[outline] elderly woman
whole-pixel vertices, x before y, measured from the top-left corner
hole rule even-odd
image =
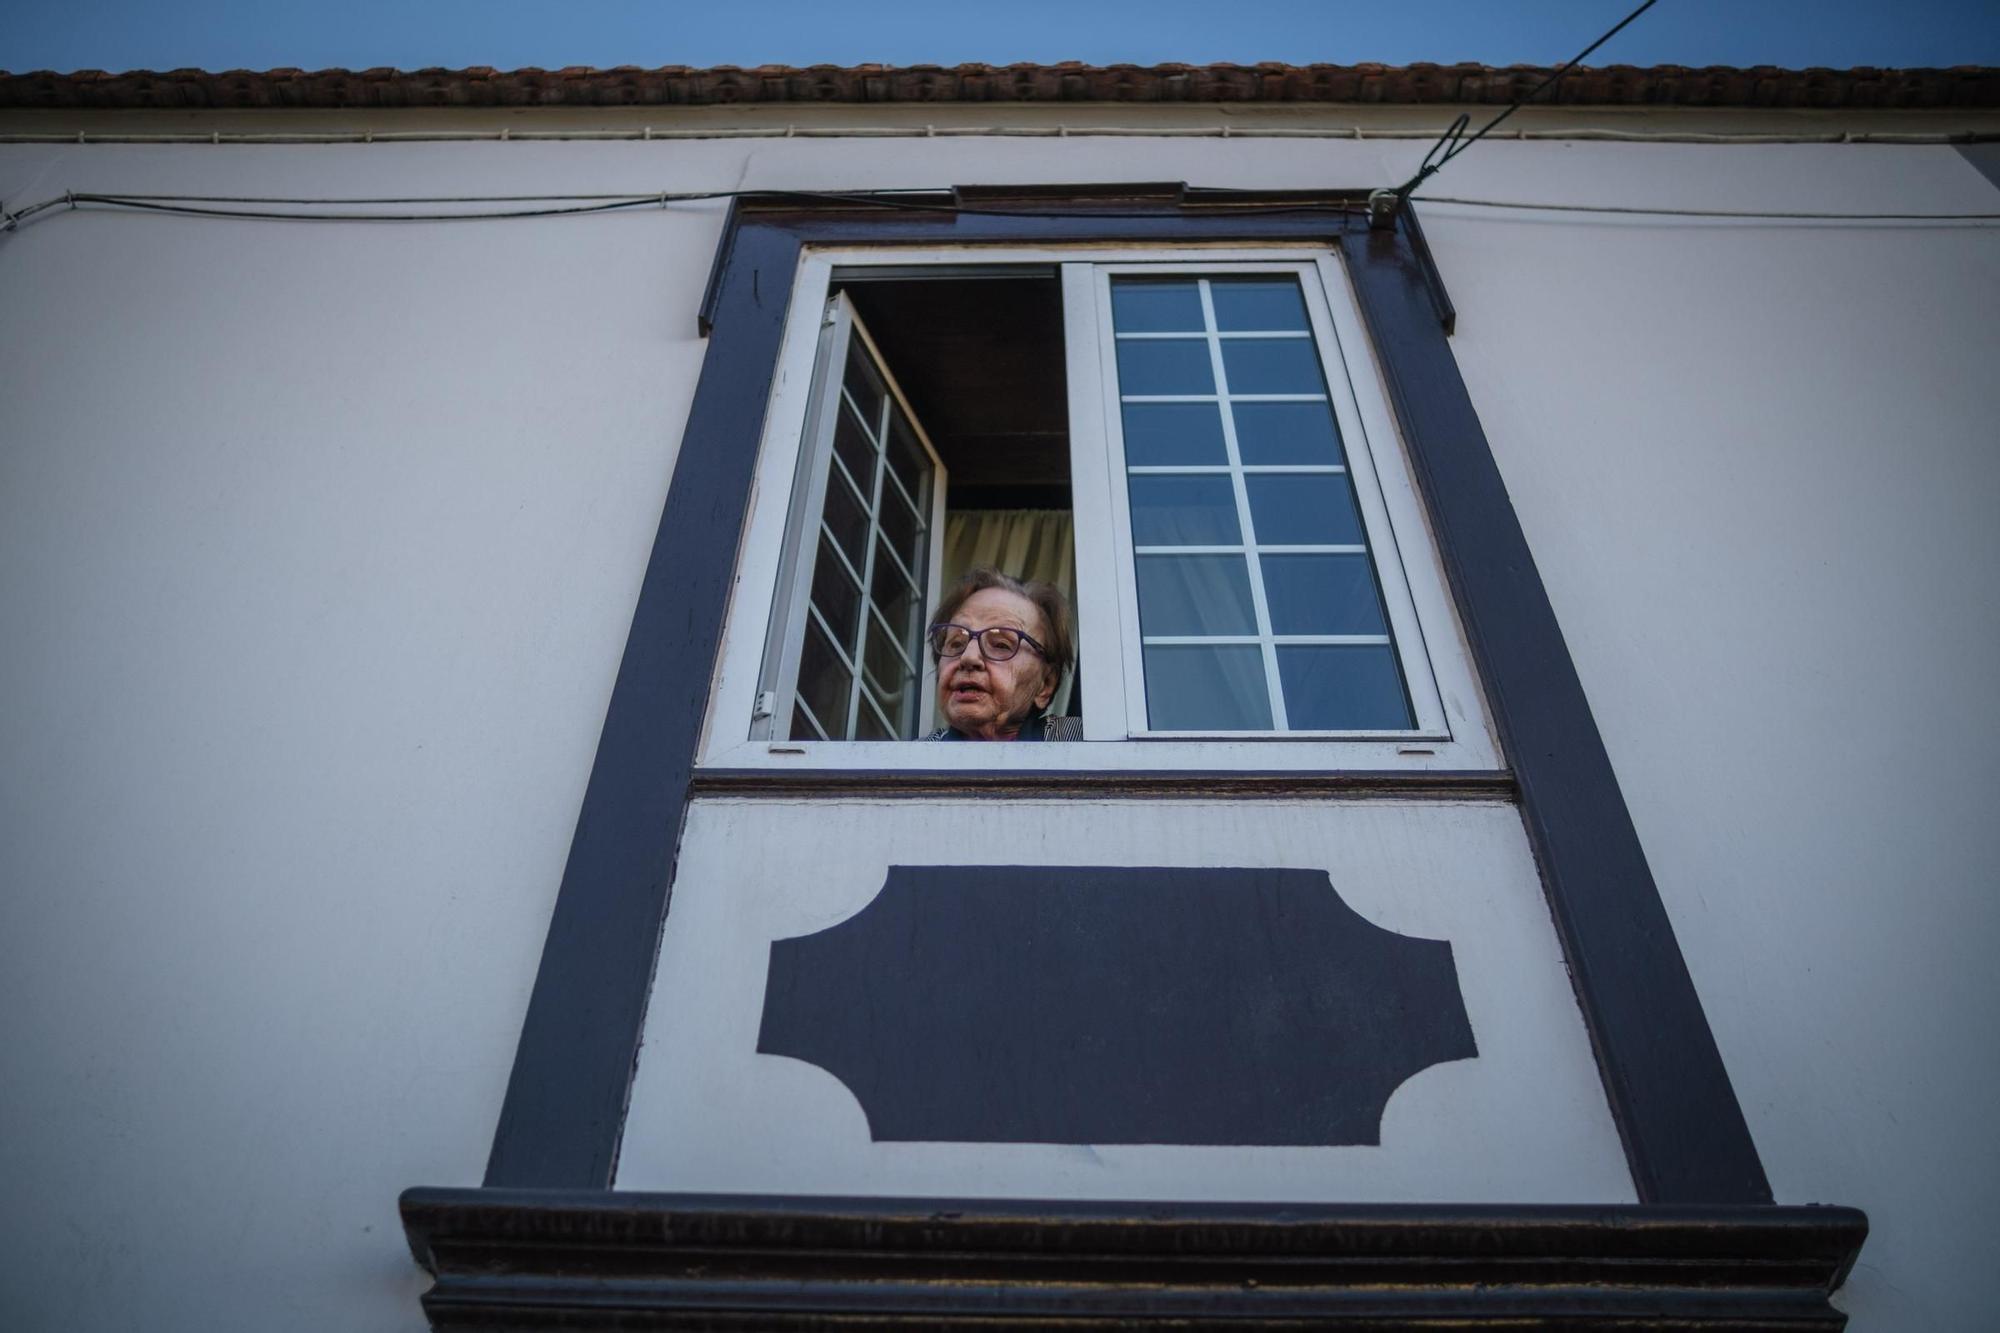
[[[927,637],[938,666],[938,709],[948,724],[929,736],[928,740],[1082,741],[1080,719],[1043,716],[1075,656],[1068,610],[1062,591],[1045,582],[1020,580],[983,565],[968,571],[942,600]]]

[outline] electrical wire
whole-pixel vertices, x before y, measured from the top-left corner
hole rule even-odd
[[[1457,156],[1482,139],[1496,127],[1561,79],[1570,71],[1654,5],[1659,0],[1644,0],[1641,4],[1577,55],[1557,68],[1531,91],[1511,104],[1470,137],[1464,137],[1463,132],[1469,121],[1469,114],[1461,113],[1427,152],[1415,174],[1401,186],[1392,191],[1396,206],[1402,206],[1418,186]]]
[[[1427,204],[1443,204],[1500,209],[1597,214],[1783,221],[1854,221],[1858,222],[1901,221],[1958,222],[2000,221],[2000,213],[1862,213],[1713,209],[1543,203],[1491,200],[1425,195],[1420,201]]]
[[[1157,211],[984,209],[930,198],[896,198],[898,194],[936,196],[946,192],[935,188],[907,187],[867,194],[781,190],[736,190],[623,194],[384,196],[325,198],[290,196],[128,195],[71,191],[10,213],[0,209],[0,230],[9,231],[50,209],[94,207],[207,218],[268,221],[439,222],[511,220],[576,216],[750,197],[777,198],[936,214],[1061,219],[1079,217],[1157,220],[1167,215]],[[1749,220],[1843,222],[1984,222],[2000,220],[2000,213],[1833,212],[1711,209],[1554,203],[1423,195],[1422,203],[1482,208],[1592,214]],[[1357,206],[1329,200],[1326,204],[1248,205],[1230,211],[1239,216],[1356,211]],[[509,203],[548,204],[539,208],[409,212],[345,211],[360,208]]]
[[[861,194],[773,189],[654,193],[641,195],[465,196],[322,199],[243,196],[121,195],[71,191],[11,213],[0,209],[0,231],[12,231],[29,218],[67,204],[72,210],[86,206],[190,216],[268,221],[413,222],[486,221],[585,215],[682,203],[747,198],[778,198],[870,208],[959,215],[1049,219],[1092,218],[1124,220],[1159,220],[1166,215],[1158,211],[986,208],[933,200],[896,198],[896,194],[942,194],[948,191],[908,189]],[[416,203],[551,202],[560,200],[579,201],[556,207],[418,213],[326,211],[335,208]],[[1357,211],[1360,205],[1330,200],[1326,203],[1251,205],[1232,210],[1238,217]],[[307,207],[313,211],[280,211],[270,208],[214,207],[218,204],[257,204]]]

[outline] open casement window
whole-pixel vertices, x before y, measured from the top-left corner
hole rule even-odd
[[[945,470],[849,297],[840,292],[826,304],[794,512],[799,518],[788,537],[789,615],[770,659],[773,675],[757,719],[766,735],[775,717],[789,718],[786,734],[793,740],[913,740],[929,728],[931,668],[924,650],[926,611],[937,597],[941,544],[936,538],[946,486]]]
[[[746,742],[837,764],[954,762],[928,749],[904,757],[857,743],[917,738],[935,726],[934,669],[922,644],[929,613],[973,549],[997,553],[1004,572],[1055,580],[1073,599],[1079,655],[1072,706],[1089,740],[1144,744],[1044,763],[1488,768],[1498,762],[1411,480],[1339,261],[1321,249],[1265,251],[853,251],[805,258],[770,414],[743,575],[748,593],[764,550],[778,549]],[[726,653],[719,708],[740,668],[741,648]],[[729,743],[720,711],[709,754]],[[814,329],[795,323],[803,311],[824,312]]]

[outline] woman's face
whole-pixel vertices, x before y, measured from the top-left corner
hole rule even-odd
[[[1033,706],[1047,707],[1056,689],[1055,675],[1034,649],[1024,643],[1012,658],[1002,661],[988,661],[976,638],[959,657],[940,659],[938,674],[938,708],[953,728],[974,739],[1010,739]],[[949,619],[974,631],[1000,626],[1018,629],[1045,644],[1048,630],[1037,607],[1029,599],[1003,589],[989,588],[974,592]]]

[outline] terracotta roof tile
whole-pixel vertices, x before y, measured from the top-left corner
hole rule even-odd
[[[175,109],[700,106],[746,103],[833,103],[1234,102],[1503,105],[1530,91],[1551,71],[1531,66],[1444,65],[1132,64],[864,65],[535,69],[305,70],[0,72],[0,109]],[[1560,105],[1842,109],[1985,108],[2000,106],[2000,68],[1806,70],[1667,66],[1580,68],[1542,99]]]

